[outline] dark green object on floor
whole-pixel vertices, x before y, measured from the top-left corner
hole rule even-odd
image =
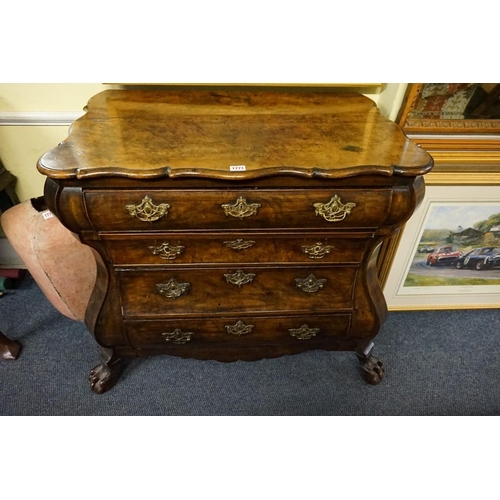
[[[10,278],[4,277],[0,277],[0,291],[4,291],[8,289],[12,288],[12,281]]]

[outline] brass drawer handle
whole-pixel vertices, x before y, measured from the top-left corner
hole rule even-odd
[[[129,213],[131,217],[135,217],[143,221],[148,222],[152,222],[157,220],[163,217],[168,214],[169,204],[163,203],[155,205],[149,197],[145,196],[142,201],[140,205],[126,205],[125,208]]]
[[[261,207],[261,204],[257,203],[248,204],[246,200],[242,197],[239,197],[234,204],[221,204],[226,216],[230,215],[231,216],[241,218],[248,217],[257,214],[257,210]]]
[[[163,296],[168,298],[175,299],[188,291],[190,287],[190,283],[181,283],[177,282],[173,277],[168,282],[161,284],[156,284],[156,288],[158,292]]]
[[[182,344],[186,343],[190,341],[192,336],[194,335],[193,332],[183,332],[181,329],[177,328],[172,332],[166,332],[161,334],[164,336],[166,341],[168,342],[172,341],[172,343],[177,344]]]
[[[320,329],[318,328],[309,328],[308,324],[303,324],[299,329],[290,329],[288,330],[291,336],[298,339],[299,340],[306,340],[316,336],[320,331]]]
[[[171,246],[168,242],[164,242],[159,246],[149,246],[148,248],[152,253],[153,255],[157,255],[161,258],[165,260],[174,260],[177,256],[182,254],[185,248],[184,246]]]
[[[228,248],[235,250],[240,250],[247,249],[251,247],[255,244],[255,241],[249,240],[237,239],[233,241],[224,241],[223,244]]]
[[[320,242],[318,242],[313,245],[309,246],[305,245],[301,246],[302,251],[312,259],[321,259],[330,253],[334,246],[329,245],[325,245]]]
[[[240,287],[245,284],[251,283],[256,275],[252,273],[246,273],[241,270],[239,270],[233,273],[224,274],[227,281],[229,283],[236,285]]]
[[[236,324],[232,325],[225,325],[225,327],[228,333],[233,334],[239,336],[244,335],[250,333],[254,327],[254,325],[245,325],[240,319]]]
[[[325,279],[317,279],[314,274],[310,274],[306,279],[296,278],[295,280],[296,286],[306,293],[314,293],[323,287],[327,280]]]
[[[343,204],[339,196],[335,194],[327,204],[319,203],[314,203],[315,211],[316,215],[320,215],[324,217],[328,222],[338,222],[343,220],[346,216],[351,214],[352,209],[356,206],[356,203],[350,202]]]

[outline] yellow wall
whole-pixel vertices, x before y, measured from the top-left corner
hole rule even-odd
[[[0,158],[5,167],[17,178],[16,191],[21,201],[42,195],[45,178],[36,170],[36,162],[40,156],[66,138],[68,134],[68,126],[5,126],[0,125]],[[82,111],[89,98],[108,87],[101,84],[0,84],[0,117],[3,111],[10,114],[32,112],[77,112]]]
[[[13,83],[5,84],[0,83],[0,111],[81,111],[90,97],[95,94],[110,87],[102,84],[59,84],[55,83],[51,84],[23,83],[17,84]]]
[[[17,178],[16,191],[21,201],[42,195],[45,178],[36,170],[36,162],[41,155],[65,139],[68,134],[68,126],[46,125],[3,125],[0,121],[0,158],[5,167]],[[14,116],[30,113],[81,113],[89,98],[101,91],[113,87],[113,85],[95,84],[38,84],[34,83],[14,84],[0,84],[0,118],[5,115]],[[362,90],[369,97],[376,102],[382,113],[392,119],[399,108],[406,84],[387,84],[381,87],[371,87]]]
[[[68,127],[50,126],[2,126],[0,130],[0,157],[4,166],[17,178],[16,185],[16,191],[20,200],[22,201],[43,195],[43,188],[45,177],[36,170],[36,163],[38,159],[44,152],[58,144],[67,137]]]

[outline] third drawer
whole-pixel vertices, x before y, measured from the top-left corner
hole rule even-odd
[[[289,267],[262,266],[258,267],[226,268],[192,268],[153,270],[135,269],[128,270],[124,269],[117,272],[121,288],[123,313],[126,318],[143,317],[170,317],[174,315],[206,316],[208,314],[236,314],[243,309],[248,313],[260,314],[282,312],[313,313],[329,312],[341,310],[348,311],[352,310],[354,285],[358,268],[354,266],[312,268],[308,267]]]

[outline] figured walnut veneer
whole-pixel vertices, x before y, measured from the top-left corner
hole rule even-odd
[[[163,354],[225,361],[258,359],[302,352],[309,349],[354,350],[361,360],[366,381],[378,384],[385,371],[382,363],[371,355],[372,342],[385,318],[386,306],[376,275],[375,263],[380,245],[408,219],[425,193],[422,175],[432,168],[432,158],[406,138],[397,125],[381,116],[372,101],[360,95],[285,91],[208,91],[193,90],[131,91],[106,91],[90,99],[87,113],[74,123],[69,138],[39,159],[38,170],[47,176],[45,202],[63,223],[95,251],[98,267],[96,286],[87,310],[86,323],[100,347],[102,363],[91,372],[91,388],[99,393],[109,389],[119,378],[125,357]]]

